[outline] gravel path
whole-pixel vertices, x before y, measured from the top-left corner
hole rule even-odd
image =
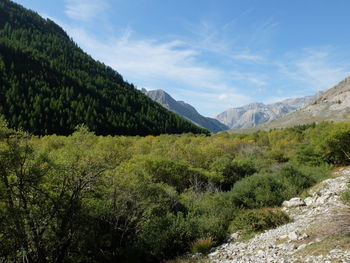
[[[310,192],[312,196],[303,200],[296,198],[291,199],[289,202],[285,202],[283,210],[289,214],[292,219],[292,222],[257,235],[253,238],[245,242],[234,242],[237,235],[233,234],[231,239],[233,240],[216,248],[208,255],[209,259],[208,262],[216,263],[237,262],[242,263],[249,262],[253,263],[266,262],[277,262],[281,263],[294,262],[313,262],[317,263],[324,262],[350,262],[350,253],[349,246],[345,248],[337,243],[341,244],[342,234],[348,237],[347,241],[350,241],[350,218],[349,207],[340,200],[339,196],[347,187],[350,177],[350,168],[339,170],[338,177],[331,179],[327,179],[321,183]],[[317,251],[318,249],[319,253],[309,253]]]

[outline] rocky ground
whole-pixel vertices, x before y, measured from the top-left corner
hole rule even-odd
[[[326,180],[309,191],[310,196],[305,199],[294,198],[284,203],[284,210],[292,218],[292,222],[257,235],[253,238],[247,241],[240,241],[237,233],[233,234],[230,241],[212,250],[206,262],[218,263],[235,262],[243,263],[248,262],[254,263],[258,262],[277,262],[281,263],[298,262],[313,262],[317,263],[324,262],[350,262],[350,210],[349,206],[345,205],[340,198],[341,193],[346,189],[350,178],[350,168],[345,168],[338,171],[335,178]]]

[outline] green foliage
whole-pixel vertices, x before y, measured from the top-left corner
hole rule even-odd
[[[304,189],[314,184],[316,181],[310,173],[304,172],[290,165],[287,165],[272,173],[267,174],[265,173],[258,173],[238,181],[234,186],[230,192],[230,197],[233,203],[236,207],[253,208],[257,208],[269,206],[278,206],[285,200],[289,199],[300,192]]]
[[[317,142],[316,150],[322,157],[325,161],[331,163],[341,165],[345,165],[350,163],[350,123],[337,123],[332,125],[327,125],[329,126],[324,128],[326,128],[318,138],[320,142]],[[316,131],[320,129],[316,129]]]
[[[211,164],[210,169],[218,173],[223,176],[223,181],[221,185],[222,190],[227,191],[231,189],[235,182],[236,182],[247,176],[254,174],[257,171],[254,164],[252,160],[248,158],[240,158],[232,160],[232,158],[228,155],[224,155],[214,160]]]
[[[300,189],[304,189],[309,187],[316,183],[316,180],[310,176],[310,174],[303,173],[303,172],[291,165],[286,165],[288,166],[283,167],[280,172],[280,176],[285,178],[295,187],[300,190]]]
[[[262,231],[277,227],[284,224],[289,223],[290,219],[288,215],[279,209],[273,208],[262,208],[260,209],[254,209],[238,211],[237,215],[231,223],[229,228],[230,232],[236,232],[240,231],[244,235],[248,235],[252,233],[262,232]]]
[[[286,196],[287,186],[284,182],[280,180],[279,176],[276,174],[256,174],[249,177],[245,178],[240,181],[236,183],[230,192],[231,193],[230,197],[234,206],[239,207],[250,208],[254,208],[268,206],[275,206],[279,205],[284,201]]]
[[[274,227],[287,221],[286,215],[275,209],[267,208],[278,206],[283,201],[297,195],[312,185],[326,178],[335,160],[329,158],[319,149],[339,149],[326,143],[331,138],[344,139],[343,135],[350,129],[346,124],[322,124],[305,128],[277,130],[246,135],[217,135],[210,137],[190,134],[138,137],[112,136],[97,136],[85,126],[78,126],[72,135],[65,137],[56,135],[37,137],[7,128],[7,123],[2,117],[0,126],[0,261],[15,262],[19,256],[30,262],[93,262],[161,262],[191,250],[204,252],[212,246],[218,244],[226,238],[229,231],[238,231],[248,234]],[[286,162],[274,157],[270,152],[277,152],[288,158]],[[308,160],[307,150],[313,153]]]
[[[296,158],[296,160],[300,163],[306,164],[314,166],[320,165],[324,163],[324,161],[322,157],[318,154],[315,152],[315,148],[312,145],[308,144],[304,144],[299,147],[295,154]]]
[[[123,80],[122,76],[108,66],[94,60],[80,49],[59,26],[49,19],[45,20],[38,15],[8,0],[2,0],[0,6],[0,113],[6,117],[10,127],[21,128],[36,135],[55,134],[67,135],[72,133],[77,125],[84,124],[97,134],[104,135],[157,135],[163,133],[181,133],[188,132],[210,134],[207,130],[201,128],[171,112],[154,102],[132,85]]]

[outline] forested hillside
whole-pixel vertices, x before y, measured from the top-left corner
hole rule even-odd
[[[83,126],[70,136],[52,136],[37,137],[7,128],[6,122],[0,118],[0,261],[8,263],[21,262],[39,263],[88,262],[160,262],[189,251],[206,253],[211,247],[220,244],[230,233],[240,231],[244,237],[288,222],[288,216],[277,208],[283,201],[300,194],[309,187],[327,177],[332,166],[349,164],[350,123],[325,123],[266,132],[262,131],[250,134],[232,135],[224,133],[211,136],[185,134],[138,137],[112,136],[96,136]]]
[[[27,10],[8,0],[1,0],[0,5],[0,111],[8,120],[10,127],[21,128],[37,135],[52,134],[70,134],[78,124],[85,124],[93,131],[101,135],[141,135],[190,132],[195,133],[208,133],[208,131],[198,127],[162,107],[134,88],[132,84],[125,82],[120,74],[101,63],[97,62],[79,48],[59,26],[49,19],[45,20],[35,13]]]

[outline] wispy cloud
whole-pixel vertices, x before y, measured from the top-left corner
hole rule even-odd
[[[350,74],[350,63],[344,60],[343,55],[345,55],[334,47],[328,47],[322,47],[306,48],[300,51],[294,51],[287,54],[285,61],[289,62],[279,62],[280,72],[288,78],[297,81],[304,83],[306,89],[310,89],[316,91],[322,90],[330,88],[338,82]]]
[[[138,39],[133,37],[134,33],[131,29],[126,29],[120,36],[110,38],[106,41],[101,41],[88,34],[83,28],[70,28],[69,32],[81,47],[96,58],[117,70],[128,80],[141,87],[146,87],[155,89],[160,88],[166,90],[179,99],[189,102],[195,106],[201,105],[202,113],[207,114],[212,110],[216,112],[226,109],[225,107],[232,107],[235,103],[239,104],[251,100],[246,96],[235,89],[230,81],[232,75],[226,70],[201,63],[198,58],[202,50],[197,50],[185,42],[180,40],[162,41],[155,39]],[[213,105],[213,101],[221,101],[213,106],[207,106],[210,104]]]
[[[107,9],[108,5],[106,1],[104,0],[65,0],[65,14],[72,19],[86,21],[100,14],[105,10]]]
[[[177,99],[186,101],[196,107],[200,113],[212,116],[229,108],[236,107],[256,101],[271,103],[288,97],[308,95],[320,90],[328,88],[349,74],[350,65],[343,61],[340,56],[341,52],[330,47],[322,47],[308,48],[281,53],[262,48],[258,44],[269,42],[279,26],[272,18],[263,23],[259,24],[244,36],[234,33],[235,29],[228,26],[218,27],[208,22],[187,26],[192,35],[181,36],[141,37],[130,28],[125,28],[123,32],[118,34],[114,32],[105,39],[98,38],[89,32],[83,24],[79,27],[65,26],[66,30],[81,47],[95,58],[117,70],[127,80],[140,87],[145,87],[149,89],[164,89]],[[66,12],[73,18],[82,20],[90,18],[104,10],[95,7],[96,1],[67,0]],[[79,10],[85,8],[89,11],[83,16]]]

